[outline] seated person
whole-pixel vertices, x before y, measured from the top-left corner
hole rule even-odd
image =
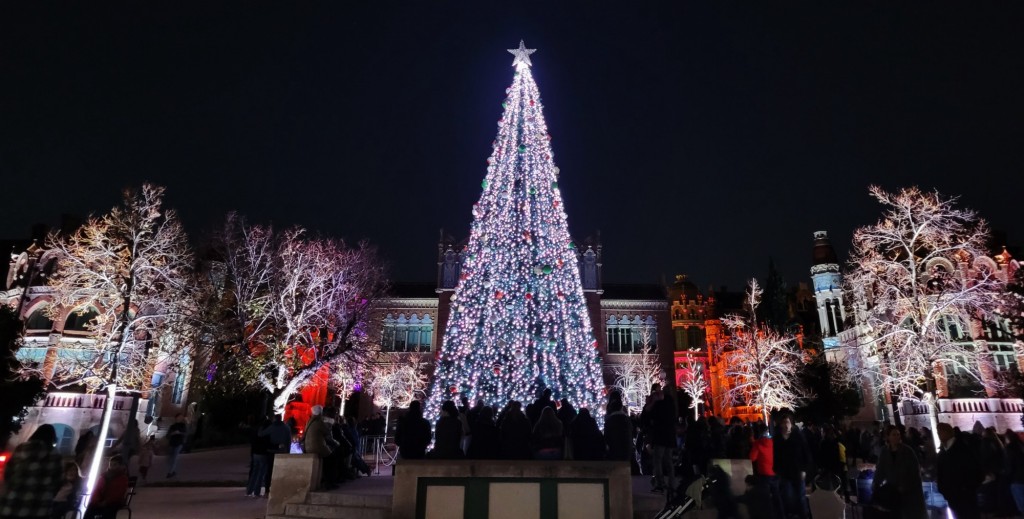
[[[117,511],[124,505],[129,484],[127,469],[121,456],[116,455],[109,458],[108,470],[97,479],[94,491],[85,515],[85,519],[116,519]]]
[[[74,462],[66,462],[64,466],[63,478],[62,483],[58,491],[53,500],[51,511],[51,517],[55,519],[64,519],[67,514],[72,511],[77,509],[82,495],[82,479],[78,465]]]

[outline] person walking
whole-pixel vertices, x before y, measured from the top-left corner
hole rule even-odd
[[[0,518],[32,518],[49,519],[52,502],[63,481],[63,469],[61,455],[56,449],[57,438],[55,428],[48,423],[37,428],[27,442],[16,447],[5,467],[3,492],[0,496]]]
[[[169,448],[167,474],[166,478],[171,478],[177,475],[177,468],[179,456],[183,448],[185,442],[187,431],[187,426],[185,422],[185,416],[179,412],[175,417],[175,421],[168,430],[166,437]]]
[[[401,459],[422,459],[431,440],[430,424],[422,415],[421,404],[417,399],[410,403],[407,413],[398,420],[395,438],[395,442],[398,447],[398,454]]]
[[[156,442],[155,435],[151,435],[145,443],[140,446],[138,460],[139,474],[143,482],[147,482],[148,473],[152,464]]]
[[[900,431],[896,426],[887,425],[883,434],[886,440],[886,446],[880,452],[872,486],[873,500],[893,517],[912,519],[924,519],[927,515],[924,499],[920,465],[913,448],[903,443]]]
[[[773,463],[773,469],[779,480],[780,493],[786,513],[796,515],[801,519],[806,519],[808,515],[805,483],[807,470],[811,463],[811,457],[807,446],[803,440],[800,431],[796,429],[791,415],[785,414],[779,420],[778,432],[773,439],[774,458]]]
[[[976,519],[981,516],[977,501],[977,492],[983,478],[982,468],[977,453],[962,436],[957,436],[952,426],[947,423],[939,423],[937,429],[941,447],[936,459],[936,478],[938,489],[946,500],[950,509],[958,519]]]

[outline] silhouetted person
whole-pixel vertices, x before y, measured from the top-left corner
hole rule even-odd
[[[435,439],[434,448],[431,453],[431,457],[442,459],[455,459],[464,457],[461,445],[463,434],[463,426],[458,409],[451,400],[443,402],[441,409],[441,415],[435,427]]]
[[[611,460],[619,460],[628,461],[633,459],[634,453],[633,437],[634,433],[631,419],[624,411],[622,401],[617,399],[609,401],[605,421],[604,440],[607,447],[607,458]]]
[[[61,457],[55,447],[57,439],[55,428],[48,423],[38,427],[28,441],[18,446],[11,455],[4,469],[3,493],[0,497],[0,518],[35,518],[44,519],[49,517],[51,504],[63,480],[63,469]]]
[[[415,400],[410,405],[408,411],[402,418],[398,420],[395,438],[395,442],[399,449],[399,455],[401,459],[422,459],[431,440],[430,423],[422,416],[421,403]]]
[[[472,459],[500,459],[500,432],[493,420],[493,411],[490,407],[482,406],[475,414],[476,421],[471,424],[472,436],[472,440],[469,445],[467,456]]]
[[[936,479],[939,492],[943,495],[957,519],[975,519],[981,516],[977,501],[977,492],[983,477],[980,462],[976,452],[972,449],[963,436],[957,436],[951,426],[946,423],[939,423],[937,429],[941,445],[936,462]]]
[[[530,439],[532,432],[532,427],[530,421],[522,411],[520,402],[514,401],[504,415],[500,429],[500,452],[502,459],[531,459]]]
[[[605,460],[605,450],[604,439],[595,420],[591,415],[589,409],[583,407],[569,426],[569,436],[572,447],[573,460]]]
[[[544,406],[539,419],[533,429],[531,440],[534,458],[544,460],[557,460],[563,457],[564,440],[562,423],[558,419],[552,407]]]

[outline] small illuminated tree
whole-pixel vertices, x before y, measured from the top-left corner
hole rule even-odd
[[[689,407],[694,410],[694,419],[699,419],[699,406],[703,401],[705,395],[709,388],[707,381],[704,374],[702,365],[693,359],[691,354],[686,354],[687,371],[682,375],[680,387],[687,394],[691,400]]]
[[[621,393],[629,412],[640,412],[653,384],[665,384],[665,374],[656,351],[652,345],[655,331],[654,326],[643,326],[638,331],[641,347],[639,353],[628,355],[627,360],[620,364],[616,364],[612,367],[615,378],[613,386]]]
[[[723,342],[716,354],[725,360],[724,374],[733,382],[726,395],[732,402],[744,402],[748,405],[759,408],[766,423],[771,412],[794,407],[803,399],[805,391],[797,382],[797,373],[806,360],[796,344],[795,337],[758,324],[756,310],[759,305],[762,292],[756,280],[751,279],[744,304],[749,314],[749,319],[734,314],[721,319],[730,334],[728,340]]]
[[[956,198],[946,198],[935,192],[924,192],[914,187],[890,193],[872,185],[869,192],[884,208],[882,218],[875,224],[855,230],[847,282],[858,303],[865,339],[852,354],[868,358],[858,364],[857,376],[872,383],[876,392],[892,394],[894,408],[898,399],[918,399],[928,408],[933,435],[937,435],[936,377],[953,368],[979,381],[992,362],[991,354],[971,341],[952,337],[947,327],[950,321],[963,326],[991,316],[999,305],[1003,284],[991,269],[975,261],[986,256],[986,245],[989,235],[987,224],[973,211],[956,207]],[[941,444],[934,436],[936,448]]]
[[[377,360],[370,368],[370,375],[371,381],[369,387],[373,395],[374,404],[386,409],[385,420],[385,436],[388,430],[391,409],[395,407],[406,408],[418,397],[424,397],[428,381],[420,355],[414,354],[404,355],[400,354],[386,353],[379,356]]]
[[[341,401],[340,415],[344,415],[347,400],[351,397],[353,393],[361,387],[361,378],[355,369],[357,366],[347,362],[338,362],[335,371],[335,375],[334,379],[337,391],[337,394]]]
[[[53,382],[64,385],[83,385],[90,390],[103,390],[108,394],[102,416],[98,444],[87,475],[82,514],[93,490],[103,456],[115,399],[118,393],[137,394],[149,390],[154,367],[160,362],[174,363],[192,344],[196,307],[192,279],[193,258],[186,234],[175,213],[163,206],[164,187],[146,184],[139,189],[125,189],[121,203],[105,215],[91,218],[71,235],[50,234],[46,245],[56,254],[57,266],[48,281],[54,297],[51,307],[55,313],[62,309],[95,310],[95,316],[88,325],[88,340],[65,344],[54,374]]]

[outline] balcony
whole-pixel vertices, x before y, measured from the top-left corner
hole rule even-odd
[[[48,394],[38,403],[37,407],[52,408],[99,409],[103,409],[106,403],[107,396],[102,394],[91,394],[60,392],[53,392]],[[119,395],[115,397],[113,407],[114,411],[127,410],[131,408],[132,397]]]

